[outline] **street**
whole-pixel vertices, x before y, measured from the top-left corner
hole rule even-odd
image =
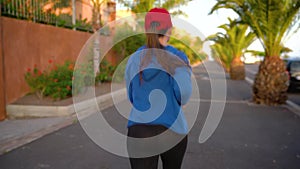
[[[190,132],[188,140],[188,147],[182,168],[185,169],[300,169],[300,117],[284,106],[275,106],[273,107],[253,104],[251,100],[252,92],[251,85],[245,81],[233,81],[228,79],[228,74],[226,77],[226,86],[227,92],[225,106],[222,118],[213,135],[205,142],[201,144],[198,142],[199,136],[209,112],[210,106],[213,102],[222,102],[222,100],[212,100],[212,93],[210,79],[222,80],[218,70],[208,73],[203,65],[199,65],[193,69],[194,75],[196,79],[200,96],[200,105],[196,121]],[[68,168],[77,169],[130,169],[129,159],[109,153],[98,146],[86,135],[78,122],[26,145],[0,156],[0,163],[1,169],[64,169]],[[127,131],[126,126],[127,120],[119,114],[115,107],[110,107],[102,112],[102,113],[111,126],[121,133],[126,134]],[[247,77],[254,79],[254,73],[257,69],[257,65],[246,65]],[[299,101],[300,96],[299,92],[294,94],[289,94],[289,98],[293,101]],[[215,62],[208,62],[207,66],[214,66]],[[191,100],[191,102],[197,102],[197,100]]]

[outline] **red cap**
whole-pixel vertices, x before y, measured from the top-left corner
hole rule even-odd
[[[157,27],[157,31],[158,30],[168,29],[172,27],[172,25],[171,18],[169,13],[166,9],[162,8],[153,8],[146,14],[145,19],[145,27],[146,31],[147,29],[148,31],[151,26],[152,21],[153,22],[157,22],[161,24]]]

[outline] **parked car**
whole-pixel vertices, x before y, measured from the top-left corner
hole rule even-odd
[[[286,63],[286,70],[289,76],[289,88],[292,89],[296,88],[296,89],[300,88],[300,58],[292,58],[288,59],[284,59],[284,60]]]

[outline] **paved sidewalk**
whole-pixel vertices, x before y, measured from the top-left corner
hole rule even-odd
[[[75,117],[71,116],[69,117],[59,117],[43,118],[27,119],[7,120],[0,122],[0,134],[1,132],[0,141],[0,154],[2,154],[10,151],[18,147],[31,142],[47,134],[51,133],[69,125],[73,123],[76,119]]]
[[[35,118],[13,119],[7,119],[3,121],[0,121],[0,155],[8,152],[14,149],[31,142],[53,132],[72,124],[77,121],[76,113],[68,116],[49,117],[43,118]],[[101,91],[101,95],[97,97],[105,104],[103,107],[110,107],[113,103],[109,95],[111,88],[106,84],[102,87],[100,84],[97,88]],[[123,92],[120,90],[113,93],[116,95]]]

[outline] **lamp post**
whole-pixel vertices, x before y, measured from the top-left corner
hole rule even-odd
[[[99,37],[100,39],[100,34],[98,30],[98,25],[100,25],[100,16],[99,18],[100,12],[100,7],[102,2],[101,2],[98,0],[91,0],[91,2],[93,6],[93,20],[96,14],[96,25],[94,25],[94,29],[93,27],[95,33],[95,37],[93,47],[93,60],[94,72],[94,76],[98,75],[96,74],[99,73],[100,73],[99,67],[100,63],[100,44]]]

